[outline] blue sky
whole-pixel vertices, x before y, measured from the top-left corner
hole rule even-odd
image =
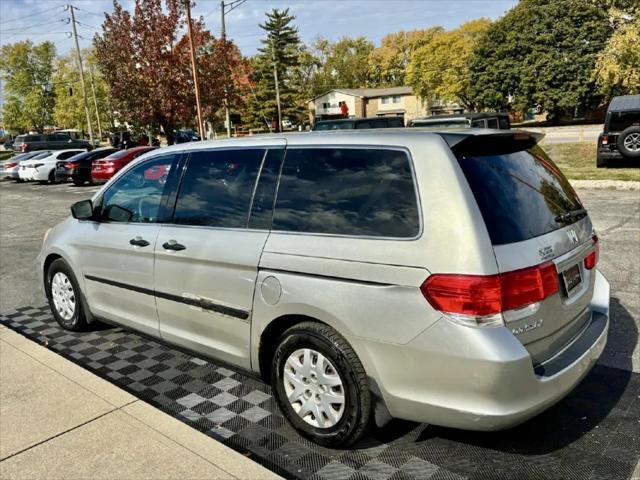
[[[446,28],[453,28],[465,21],[484,16],[495,19],[518,2],[514,0],[302,0],[279,1],[249,0],[227,16],[227,34],[239,45],[244,54],[254,54],[263,32],[258,26],[264,19],[264,14],[272,8],[289,8],[296,17],[296,23],[303,41],[311,42],[319,36],[335,39],[345,36],[364,36],[377,43],[386,34],[391,32],[440,25]],[[54,42],[62,55],[73,47],[73,40],[66,35],[70,28],[66,21],[68,14],[63,8],[66,2],[58,0],[0,0],[0,44],[10,43],[28,38],[35,42],[50,40]],[[81,46],[88,46],[93,35],[102,23],[102,12],[112,10],[112,2],[108,0],[73,0],[73,4],[78,7],[77,19],[80,23]],[[219,0],[198,0],[193,14],[203,16],[208,27],[217,36],[220,32]],[[133,0],[123,0],[121,4],[130,9],[133,5]]]
[[[378,44],[383,36],[392,32],[430,27],[439,25],[451,29],[466,21],[484,16],[495,20],[516,4],[517,0],[297,0],[282,1],[249,0],[228,14],[226,23],[228,37],[235,41],[245,55],[252,55],[260,45],[263,32],[258,25],[264,21],[265,13],[273,8],[283,9],[289,7],[292,14],[296,16],[295,24],[303,41],[309,44],[319,37],[335,40],[345,36],[364,36]],[[56,46],[59,54],[66,54],[74,45],[68,20],[69,13],[64,10],[65,0],[0,0],[0,45],[31,38],[35,44],[50,39]],[[81,47],[90,46],[92,36],[99,30],[104,17],[102,12],[111,12],[113,7],[112,0],[70,0],[78,9],[76,14]],[[209,30],[217,37],[220,33],[220,0],[196,0],[196,6],[193,11],[193,16],[202,16]],[[120,0],[126,9],[133,10],[134,0]],[[3,96],[0,84],[0,104]]]

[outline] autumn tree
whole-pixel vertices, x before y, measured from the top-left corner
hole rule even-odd
[[[120,121],[163,129],[168,135],[177,127],[195,125],[196,105],[190,59],[188,38],[186,34],[184,3],[179,0],[166,0],[164,10],[160,0],[136,0],[133,15],[125,9],[115,0],[112,14],[106,14],[101,33],[94,37],[95,52],[100,71],[109,87],[114,109],[117,113]],[[233,44],[215,38],[205,29],[202,19],[193,19],[193,30],[203,115],[207,119],[219,124],[221,120],[221,109],[226,85],[232,108],[242,101],[242,95],[234,81],[243,79],[246,86],[246,69],[238,50]],[[227,67],[233,71],[227,75]]]
[[[45,126],[52,125],[52,117],[55,98],[52,89],[53,66],[55,55],[55,48],[52,42],[44,42],[35,46],[30,40],[16,43],[3,45],[0,51],[0,74],[4,84],[4,93],[3,120],[7,128],[24,131],[31,129],[42,131]]]
[[[406,72],[406,83],[412,87],[415,94],[424,99],[438,98],[447,101],[458,102],[470,110],[475,109],[475,102],[469,93],[470,83],[469,60],[478,41],[487,29],[491,23],[488,19],[481,18],[463,24],[459,27],[450,31],[434,31],[428,41],[414,51]]]
[[[84,131],[88,130],[84,108],[80,78],[78,70],[77,56],[74,52],[66,56],[59,58],[56,62],[56,70],[53,78],[54,92],[56,100],[53,115],[56,126],[64,128],[74,128]],[[95,105],[92,96],[91,79],[92,77],[96,96],[102,129],[106,131],[112,126],[111,107],[109,103],[108,88],[102,76],[97,70],[94,57],[90,51],[84,51],[82,55],[85,69],[85,77],[88,99],[88,105],[92,121],[93,127],[97,128]]]
[[[572,114],[576,111],[597,105],[602,100],[594,82],[592,73],[598,53],[603,48],[612,32],[606,9],[593,0],[522,0],[515,7],[491,26],[480,40],[470,63],[470,94],[479,105],[487,108],[508,109],[523,111],[537,105],[548,113],[557,121],[562,113]]]
[[[406,70],[415,51],[422,46],[428,43],[435,35],[444,32],[443,27],[434,27],[422,30],[402,31],[389,34],[382,38],[381,45],[373,50],[369,57],[369,75],[370,81],[374,86],[383,87],[405,86]]]
[[[635,13],[613,10],[611,16],[614,27],[614,32],[603,49],[598,55],[595,66],[594,77],[602,92],[609,98],[615,95],[632,94],[640,94],[640,11]]]
[[[253,89],[248,106],[249,123],[256,127],[266,127],[265,122],[269,127],[277,124],[277,117],[276,88],[274,70],[276,70],[278,79],[282,118],[298,122],[304,121],[306,108],[303,93],[297,84],[302,46],[297,29],[293,24],[295,17],[289,13],[288,9],[282,10],[274,9],[267,13],[265,23],[260,25],[266,35],[261,41],[262,46],[251,60],[253,71],[251,78]]]

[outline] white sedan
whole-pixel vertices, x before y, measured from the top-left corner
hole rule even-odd
[[[20,167],[18,173],[20,180],[27,181],[36,181],[45,182],[50,181],[52,184],[55,180],[55,174],[56,162],[67,159],[77,154],[86,151],[79,149],[69,149],[65,150],[52,151],[49,155],[39,158],[35,157],[25,161],[20,162]]]

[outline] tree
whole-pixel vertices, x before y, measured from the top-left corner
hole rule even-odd
[[[369,60],[370,70],[370,81],[376,86],[382,87],[405,86],[406,70],[415,51],[420,47],[430,42],[435,34],[444,32],[443,27],[435,27],[423,30],[402,31],[386,35],[382,40],[380,47],[376,48],[371,52]]]
[[[3,120],[7,128],[24,131],[31,129],[42,131],[44,127],[52,124],[52,115],[55,98],[52,89],[53,63],[55,56],[55,48],[52,42],[44,42],[35,46],[31,41],[23,41],[18,43],[3,45],[0,51],[0,71],[4,82],[5,94],[5,99],[3,111]]]
[[[75,128],[86,132],[88,128],[82,97],[82,91],[78,69],[77,56],[75,52],[57,60],[55,73],[53,78],[54,92],[56,100],[53,115],[56,126],[64,128]],[[101,125],[104,131],[113,125],[109,100],[108,88],[102,76],[97,70],[94,57],[89,50],[82,53],[85,69],[85,78],[88,98],[87,99],[93,126],[97,133],[96,114],[92,94],[89,71],[92,72]]]
[[[439,31],[433,33],[430,40],[415,51],[407,68],[406,81],[417,95],[425,100],[436,97],[443,100],[459,102],[468,109],[473,110],[475,106],[473,99],[469,94],[470,80],[468,62],[479,39],[489,27],[491,23],[488,19],[481,18],[463,24],[456,29],[447,32]]]
[[[524,111],[536,105],[557,121],[562,113],[574,114],[577,110],[593,107],[601,100],[594,83],[592,73],[598,52],[602,49],[612,32],[607,16],[607,11],[592,0],[522,0],[519,4],[492,25],[478,43],[470,63],[470,94],[479,105],[486,108],[509,109]]]
[[[282,119],[288,119],[298,122],[304,121],[306,108],[303,95],[295,81],[299,79],[300,56],[303,49],[298,35],[297,28],[293,26],[294,16],[290,15],[288,9],[282,10],[274,9],[266,15],[266,22],[259,26],[266,32],[266,37],[261,40],[263,45],[256,56],[251,61],[253,72],[250,78],[253,84],[253,93],[248,104],[249,122],[256,127],[264,127],[266,123],[270,125],[277,124],[277,115],[276,92],[274,73],[274,66],[277,72],[282,114]]]
[[[599,53],[596,63],[594,73],[595,79],[604,95],[608,97],[625,94],[640,94],[640,13],[633,15],[619,11],[614,11],[612,16],[615,30],[603,50]]]
[[[161,127],[168,136],[176,127],[195,125],[196,105],[191,68],[188,37],[185,32],[185,14],[183,0],[166,0],[164,10],[160,0],[136,0],[133,16],[114,0],[114,12],[106,15],[101,34],[94,36],[95,53],[100,71],[109,88],[113,106],[121,122],[126,122],[139,126]],[[233,43],[213,38],[205,29],[202,19],[193,19],[193,31],[203,115],[207,119],[220,124],[220,114],[226,85],[232,107],[242,101],[242,95],[234,81],[243,79],[246,86],[246,67]]]
[[[314,45],[314,51],[319,66],[312,78],[313,88],[312,95],[318,95],[335,88],[361,88],[370,86],[370,71],[369,58],[374,49],[374,44],[364,37],[352,38],[345,37],[335,42],[331,42],[325,39],[318,39]]]

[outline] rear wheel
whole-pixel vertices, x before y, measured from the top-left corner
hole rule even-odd
[[[343,337],[331,327],[316,322],[303,322],[285,331],[275,352],[271,379],[276,398],[284,415],[297,430],[318,444],[335,447],[353,444],[364,435],[369,424],[371,415],[371,396],[365,371],[355,352]]]
[[[49,182],[53,184],[56,183],[55,175],[55,171],[53,170],[49,173],[48,180]]]
[[[52,262],[46,274],[46,292],[50,307],[57,322],[65,329],[75,331],[79,331],[85,328],[87,324],[82,302],[81,297],[81,292],[75,277],[71,269],[63,259],[59,258]]]

